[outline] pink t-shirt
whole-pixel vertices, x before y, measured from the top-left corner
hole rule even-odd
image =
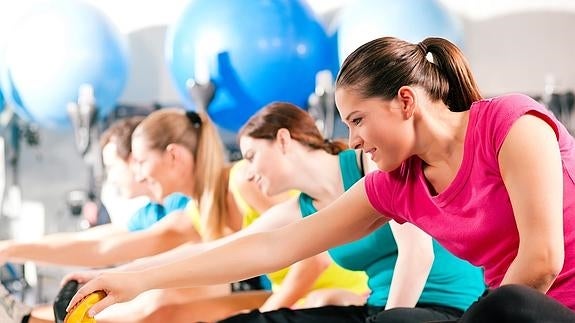
[[[440,194],[433,196],[429,192],[423,172],[421,159],[414,156],[404,162],[398,169],[391,172],[374,172],[367,175],[365,182],[366,191],[370,202],[376,210],[400,223],[411,222],[427,232],[455,255],[485,269],[486,284],[491,287],[499,286],[509,266],[516,256],[518,247],[519,237],[509,197],[499,171],[498,153],[513,123],[528,112],[536,114],[552,126],[558,138],[563,162],[564,186],[564,219],[565,253],[564,268],[547,294],[575,310],[575,140],[547,109],[527,96],[516,94],[478,101],[471,106],[464,146],[464,154],[461,166],[452,183]]]

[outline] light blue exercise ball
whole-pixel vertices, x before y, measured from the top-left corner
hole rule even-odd
[[[4,109],[5,105],[5,101],[4,96],[1,89],[1,79],[0,82],[0,111],[1,113]]]
[[[463,39],[463,32],[461,22],[449,12],[437,0],[358,0],[343,8],[338,21],[338,47],[340,64],[352,52],[361,45],[371,40],[385,36],[393,36],[413,43],[417,43],[430,36],[446,38],[461,47]]]
[[[2,85],[1,72],[3,67],[2,60],[2,52],[1,54],[2,48],[0,48],[0,111],[1,113],[4,109],[6,105],[5,97],[4,96],[2,90]]]
[[[68,102],[77,102],[79,88],[85,84],[91,85],[100,117],[105,117],[114,107],[125,86],[128,74],[128,52],[124,41],[119,32],[103,13],[94,7],[80,0],[53,0],[38,6],[26,14],[14,27],[5,45],[4,66],[0,71],[2,88],[7,101],[22,118],[50,128],[67,127],[70,123],[67,111]]]
[[[5,105],[5,100],[3,95],[1,91],[0,92],[0,111],[1,113],[4,109]]]
[[[252,114],[271,101],[286,101],[305,106],[309,95],[314,91],[316,72],[329,68],[330,44],[324,29],[305,2],[296,0],[197,0],[190,2],[179,18],[169,29],[166,44],[166,58],[168,66],[179,93],[189,109],[195,109],[187,85],[188,79],[195,79],[201,82],[211,80],[216,86],[215,96],[208,108],[208,113],[217,125],[236,132]]]

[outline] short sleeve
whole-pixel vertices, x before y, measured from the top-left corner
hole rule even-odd
[[[397,216],[393,209],[392,205],[394,192],[394,184],[389,173],[380,171],[369,172],[365,177],[365,188],[368,199],[370,203],[378,212],[387,217],[388,217],[401,224],[407,222],[404,218]]]
[[[165,214],[163,207],[161,205],[153,203],[148,203],[147,205],[141,208],[132,215],[129,220],[127,225],[127,229],[131,232],[143,230],[148,228],[154,224],[162,218]]]
[[[558,127],[550,111],[542,105],[528,96],[520,94],[511,94],[491,100],[487,113],[486,118],[482,118],[480,122],[485,122],[486,129],[490,128],[492,132],[489,136],[492,140],[494,152],[498,154],[514,122],[524,115],[529,114],[539,117],[552,127],[558,139],[559,133]]]
[[[180,193],[173,193],[164,199],[164,203],[163,204],[165,211],[166,215],[174,211],[180,210],[184,210],[190,200],[190,198]]]

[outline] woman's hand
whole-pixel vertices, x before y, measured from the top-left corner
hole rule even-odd
[[[96,291],[104,291],[107,296],[91,307],[88,312],[89,317],[93,317],[106,308],[114,304],[131,300],[145,290],[143,283],[146,277],[141,277],[139,272],[104,272],[87,282],[84,286],[79,289],[70,302],[66,310],[68,312],[79,302],[87,296]]]
[[[70,273],[64,276],[61,281],[61,286],[63,286],[69,281],[75,280],[80,284],[84,284],[89,281],[90,281],[96,277],[101,274],[110,271],[108,270],[86,270],[88,271],[83,271]]]

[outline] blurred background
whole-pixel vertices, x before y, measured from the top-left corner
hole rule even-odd
[[[339,122],[333,103],[333,80],[344,57],[361,44],[379,36],[391,35],[416,43],[429,36],[444,36],[459,45],[467,56],[485,97],[511,92],[524,92],[543,102],[571,129],[575,129],[572,113],[575,84],[575,0],[494,0],[472,1],[448,0],[176,0],[163,1],[95,0],[1,0],[0,5],[0,232],[0,239],[31,239],[51,232],[77,230],[108,221],[97,214],[85,215],[87,202],[97,205],[106,198],[104,177],[97,142],[99,134],[113,121],[124,116],[147,113],[163,107],[175,105],[190,109],[205,109],[220,128],[231,160],[239,158],[234,134],[248,117],[266,103],[277,100],[291,101],[310,111],[328,137],[345,137],[346,131]],[[39,292],[34,296],[43,301],[51,299],[50,292]],[[109,211],[122,214],[122,208],[107,204]],[[21,272],[2,275],[22,278]],[[39,284],[31,278],[21,284]]]

